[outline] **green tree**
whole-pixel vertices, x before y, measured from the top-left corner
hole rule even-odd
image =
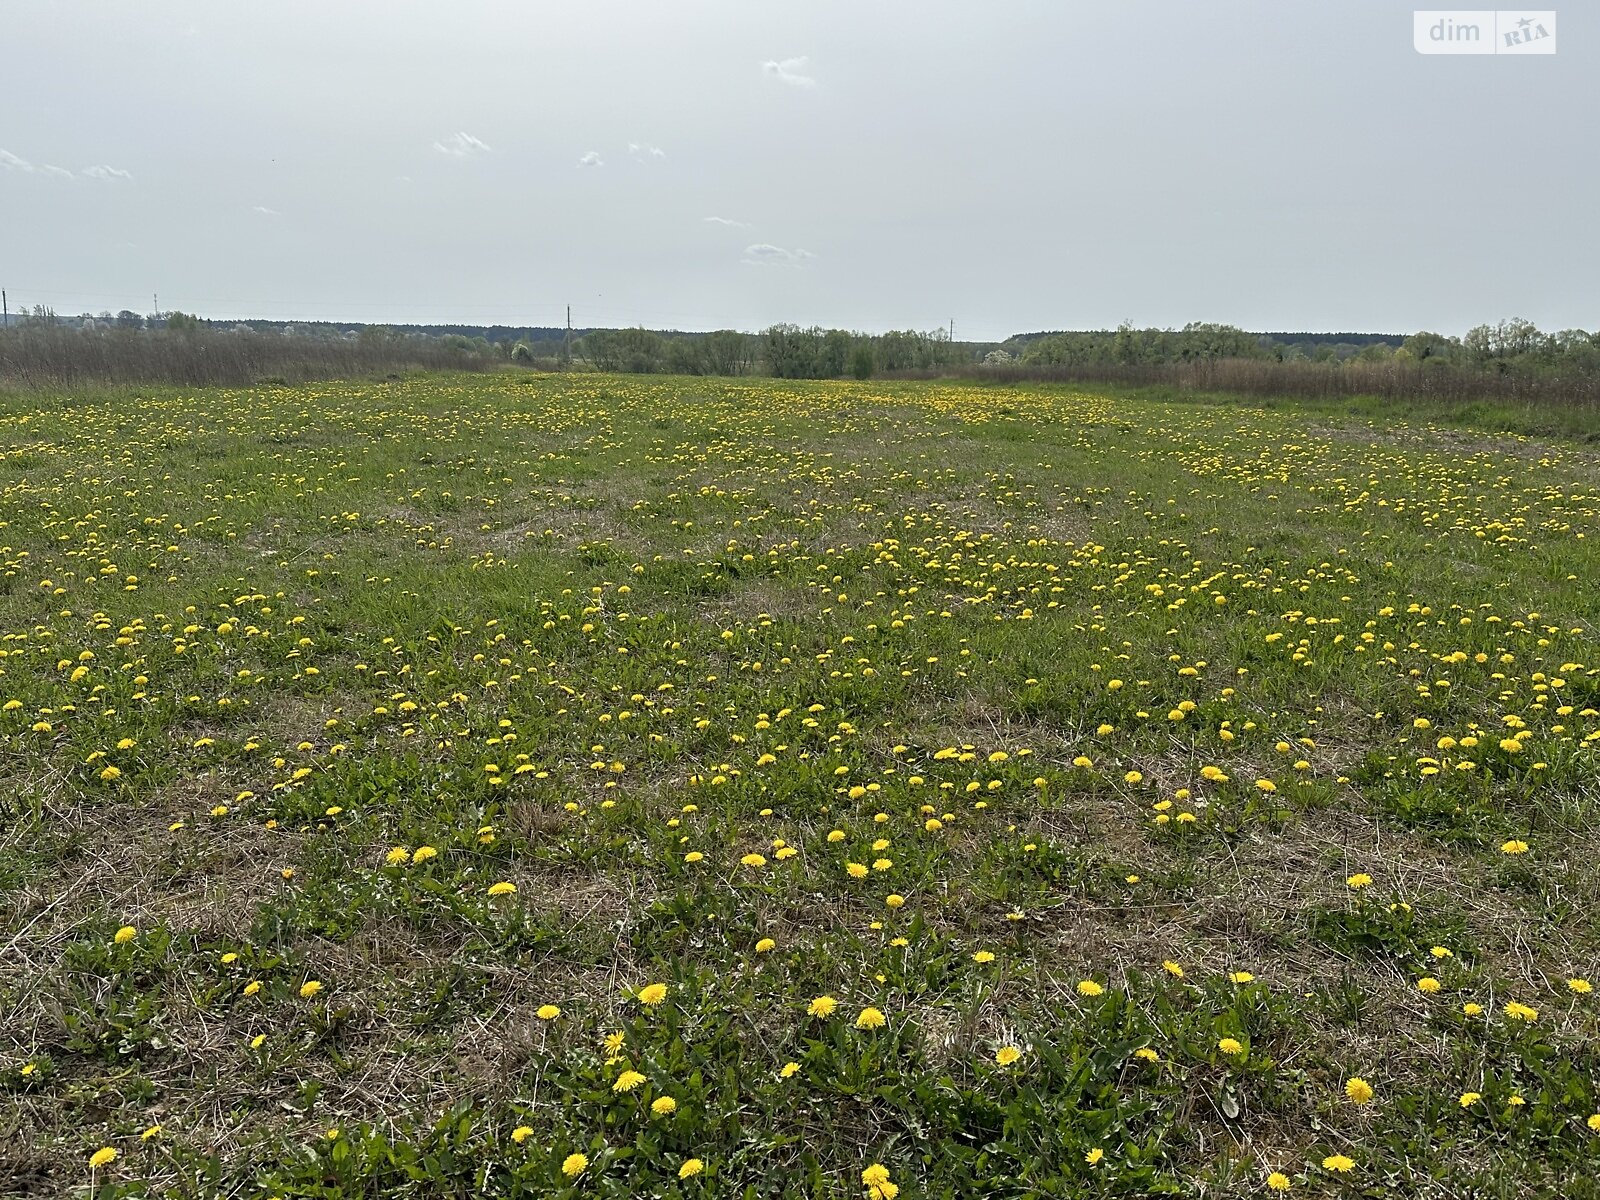
[[[779,378],[816,378],[817,351],[820,335],[817,329],[805,330],[790,324],[779,324],[768,328],[763,335],[763,355],[769,375]]]
[[[357,337],[358,343],[369,346],[386,347],[395,345],[402,340],[401,335],[391,327],[384,325],[363,325],[359,331]]]
[[[618,345],[622,363],[621,369],[630,373],[650,373],[660,370],[665,347],[664,340],[656,333],[639,327],[616,331]]]
[[[752,339],[742,333],[732,330],[719,330],[706,335],[700,343],[707,375],[734,376],[746,374],[750,367]]]
[[[845,375],[853,340],[845,330],[831,329],[822,334],[815,364],[816,375],[820,378],[836,378]]]
[[[1461,350],[1461,343],[1456,339],[1429,331],[1419,331],[1406,337],[1400,347],[1411,357],[1419,361],[1435,360],[1440,361],[1453,361],[1459,357]]]
[[[699,341],[677,336],[667,341],[664,358],[664,368],[668,373],[682,375],[701,375],[705,369],[704,359]]]

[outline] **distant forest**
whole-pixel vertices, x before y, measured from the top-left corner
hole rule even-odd
[[[427,340],[455,353],[492,355],[541,366],[587,366],[604,371],[825,378],[920,372],[943,367],[1018,365],[1038,368],[1155,365],[1236,359],[1267,362],[1430,361],[1437,365],[1563,366],[1588,371],[1600,370],[1600,334],[1574,329],[1547,334],[1521,318],[1481,325],[1459,338],[1437,333],[1251,332],[1226,324],[1194,322],[1177,329],[1138,328],[1126,323],[1113,329],[1019,333],[999,342],[951,341],[946,331],[894,331],[878,334],[780,324],[755,334],[732,330],[702,331],[441,324],[372,324],[254,319],[217,321],[177,312],[143,315],[128,310],[65,317],[38,306],[12,315],[9,324],[17,332],[45,327],[93,332],[233,332],[380,345]]]
[[[218,321],[178,312],[144,315],[130,311],[63,316],[40,305],[12,316],[0,333],[0,383],[33,387],[89,380],[248,383],[264,379],[327,377],[345,370],[371,371],[387,365],[480,370],[519,365],[533,369],[826,379],[962,377],[995,381],[1092,381],[1245,391],[1261,394],[1548,398],[1600,404],[1600,334],[1573,328],[1549,333],[1520,318],[1480,325],[1459,337],[1428,331],[1393,333],[1250,332],[1227,324],[1194,322],[1177,329],[1138,328],[1126,323],[1113,329],[1019,333],[999,342],[952,341],[945,330],[867,333],[780,323],[758,333],[523,326],[397,325],[262,320]]]

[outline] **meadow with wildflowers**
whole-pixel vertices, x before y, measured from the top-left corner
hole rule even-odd
[[[1600,456],[1593,446],[1347,415],[1158,402],[1054,388],[507,375],[18,399],[0,405],[0,743],[0,1195],[283,1197],[1595,1196],[1600,1152],[1600,533]]]

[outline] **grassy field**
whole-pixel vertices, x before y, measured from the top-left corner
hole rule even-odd
[[[1600,455],[1593,446],[1340,415],[988,387],[501,376],[9,401],[0,415],[0,743],[0,1195],[493,1197],[1572,1196],[1600,1196],[1600,786]]]

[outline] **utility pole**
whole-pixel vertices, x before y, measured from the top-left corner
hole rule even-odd
[[[3,323],[0,327],[9,328],[9,319],[8,302],[4,290],[0,288],[0,318],[3,318]]]
[[[572,328],[571,321],[571,307],[569,303],[566,307],[566,328],[563,359],[565,367],[570,368]]]

